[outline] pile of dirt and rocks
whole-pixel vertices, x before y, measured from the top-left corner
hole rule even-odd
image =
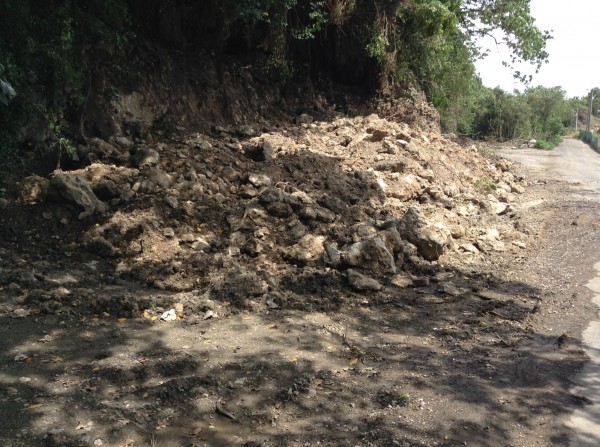
[[[0,436],[1,445],[83,446],[322,446],[451,447],[463,445],[568,445],[570,432],[560,421],[574,408],[586,406],[591,400],[570,390],[573,376],[587,361],[576,338],[595,311],[582,284],[594,273],[587,260],[598,250],[597,204],[574,199],[578,187],[533,176],[523,179],[509,161],[487,154],[484,147],[458,143],[435,132],[371,116],[318,121],[301,114],[294,125],[216,127],[203,133],[179,132],[141,140],[129,134],[106,140],[92,139],[77,152],[85,168],[22,180],[18,197],[0,201]]]
[[[88,164],[85,168],[67,172],[55,171],[49,178],[29,177],[22,182],[18,201],[4,201],[2,239],[20,246],[32,244],[47,246],[47,256],[35,254],[34,259],[3,259],[11,271],[3,284],[22,297],[21,304],[43,304],[47,312],[67,311],[73,304],[68,278],[51,279],[57,263],[71,266],[71,276],[77,278],[79,312],[86,308],[139,315],[157,303],[120,296],[102,300],[86,289],[95,283],[139,282],[171,293],[160,296],[178,306],[179,317],[244,309],[307,308],[330,309],[365,298],[380,299],[418,285],[429,284],[430,276],[445,271],[474,270],[484,259],[491,261],[503,251],[526,251],[530,230],[523,226],[511,206],[515,194],[523,193],[524,180],[510,173],[510,161],[482,156],[474,144],[461,145],[438,134],[379,118],[375,115],[319,122],[303,113],[294,125],[260,129],[251,126],[215,127],[205,134],[187,132],[182,128],[172,136],[145,142],[122,136],[105,141],[94,137],[77,155]],[[453,294],[459,285],[441,280],[440,293]]]

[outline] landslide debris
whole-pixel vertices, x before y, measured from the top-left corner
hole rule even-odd
[[[68,173],[56,172],[48,179],[33,177],[23,180],[18,201],[4,204],[2,239],[12,244],[36,243],[46,247],[47,257],[36,255],[32,259],[4,257],[2,268],[12,271],[3,281],[15,289],[23,304],[43,303],[48,312],[65,311],[72,296],[69,290],[58,293],[59,288],[87,288],[94,284],[132,281],[177,294],[172,300],[186,303],[182,315],[212,311],[217,302],[221,312],[240,309],[313,308],[329,309],[367,297],[382,300],[428,282],[428,277],[443,271],[465,271],[506,250],[524,250],[529,236],[510,207],[515,194],[523,193],[524,180],[511,174],[509,161],[484,157],[474,144],[459,144],[435,132],[421,130],[372,115],[318,122],[303,114],[296,125],[260,129],[249,126],[217,127],[205,134],[181,131],[159,141],[132,140],[124,136],[107,141],[96,139],[81,151],[87,158],[89,166]],[[119,297],[104,306],[137,316],[151,305],[148,300]],[[28,203],[30,229],[23,235],[10,209]],[[90,289],[78,294],[78,301],[95,308]],[[67,277],[55,278],[57,268],[72,271],[73,282]],[[444,283],[440,290],[457,290],[453,283]]]

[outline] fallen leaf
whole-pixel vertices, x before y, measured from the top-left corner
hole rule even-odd
[[[353,358],[351,358],[348,362],[348,364],[352,366],[352,365],[356,365],[358,363],[359,359],[355,357]]]
[[[59,356],[55,356],[53,359],[53,363],[62,363],[63,361],[63,359]]]

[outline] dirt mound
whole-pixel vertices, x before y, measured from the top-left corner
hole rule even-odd
[[[22,213],[22,204],[5,204],[2,238],[15,244],[45,244],[48,256],[36,254],[37,259],[23,261],[21,274],[14,273],[4,282],[24,289],[23,277],[37,281],[24,292],[29,303],[55,301],[50,308],[61,309],[70,298],[56,296],[56,287],[65,285],[48,279],[57,263],[72,264],[77,286],[83,289],[96,282],[130,281],[181,294],[173,300],[186,303],[181,315],[202,314],[218,303],[228,309],[311,308],[330,309],[362,298],[364,293],[374,300],[421,283],[441,271],[464,271],[477,266],[483,258],[508,250],[519,251],[526,247],[527,238],[510,207],[514,193],[522,192],[521,182],[510,173],[508,161],[483,158],[475,145],[461,146],[434,132],[425,132],[372,115],[317,123],[307,114],[297,116],[297,125],[260,130],[249,126],[217,127],[207,134],[181,132],[159,142],[121,141],[114,144],[97,139],[84,152],[91,165],[68,173],[55,173],[51,182],[37,177],[23,181],[20,202],[35,203]],[[96,298],[79,298],[93,309],[121,308],[121,312],[138,315],[152,306],[150,301],[135,302],[122,297],[98,304]],[[67,181],[104,202],[89,208],[95,197],[80,203],[51,185]],[[456,286],[445,282],[446,294]],[[21,230],[25,223],[31,227],[26,233]]]

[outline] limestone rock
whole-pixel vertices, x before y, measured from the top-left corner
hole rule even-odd
[[[19,197],[22,203],[33,203],[44,199],[48,193],[50,183],[46,178],[34,175],[25,178],[20,183]]]
[[[347,209],[347,205],[344,201],[326,194],[322,196],[317,200],[318,204],[326,208],[334,213],[339,214],[343,212]]]
[[[173,180],[171,176],[162,169],[155,167],[144,169],[143,174],[143,178],[135,183],[133,187],[133,191],[138,191],[144,193],[154,193],[166,190],[171,186]]]
[[[94,137],[89,140],[89,149],[91,153],[101,157],[101,158],[116,157],[120,155],[119,150],[109,143],[103,139]]]
[[[108,208],[105,204],[98,199],[92,190],[89,183],[80,174],[61,174],[54,175],[50,181],[50,189],[54,197],[59,200],[65,200],[84,209],[84,211],[90,214],[97,212],[105,212]]]
[[[109,179],[104,179],[94,186],[93,190],[97,197],[102,200],[109,200],[118,197],[121,193],[121,189],[113,180]]]
[[[134,158],[134,163],[138,168],[142,168],[148,166],[153,166],[158,164],[160,160],[160,155],[156,150],[148,148],[141,148],[135,153]]]
[[[505,251],[505,245],[500,239],[500,235],[497,229],[492,228],[484,232],[479,236],[474,244],[480,251],[485,252],[491,252],[495,251],[500,252]]]
[[[205,251],[209,250],[211,246],[205,239],[201,237],[197,237],[193,242],[191,245],[192,249],[201,251]]]
[[[402,238],[407,240],[416,246],[420,256],[429,261],[437,260],[445,251],[450,239],[450,231],[446,226],[441,223],[430,222],[421,216],[419,209],[416,207],[409,207],[398,227],[399,232]]]
[[[115,137],[114,141],[120,146],[124,148],[128,148],[132,146],[134,144],[133,143],[128,137],[124,136],[117,136],[119,137]]]
[[[324,248],[323,259],[326,265],[333,266],[331,267],[338,268],[341,264],[341,257],[342,253],[335,244],[324,244]]]
[[[378,291],[382,289],[382,285],[376,280],[368,277],[352,269],[347,270],[347,278],[350,285],[354,290],[361,292]]]
[[[303,124],[307,125],[313,122],[313,118],[311,115],[304,113],[299,116],[298,116],[297,120],[298,124]]]
[[[116,254],[116,250],[110,241],[101,236],[97,236],[87,243],[87,247],[90,252],[95,253],[103,257],[112,257]]]
[[[422,189],[421,185],[417,179],[417,177],[411,174],[408,174],[399,178],[395,182],[391,184],[387,194],[392,197],[403,201],[407,201],[421,194]]]
[[[307,234],[295,245],[289,250],[288,254],[293,259],[302,262],[302,263],[313,262],[321,259],[323,255],[325,236],[316,236],[309,234]]]
[[[378,273],[382,272],[396,274],[397,268],[393,256],[387,248],[385,243],[379,237],[373,237],[365,239],[350,246],[347,250],[342,253],[342,261],[351,266],[358,267]]]
[[[270,187],[272,184],[271,178],[263,174],[249,174],[248,179],[249,183],[253,185],[254,187],[259,188],[266,187]]]

